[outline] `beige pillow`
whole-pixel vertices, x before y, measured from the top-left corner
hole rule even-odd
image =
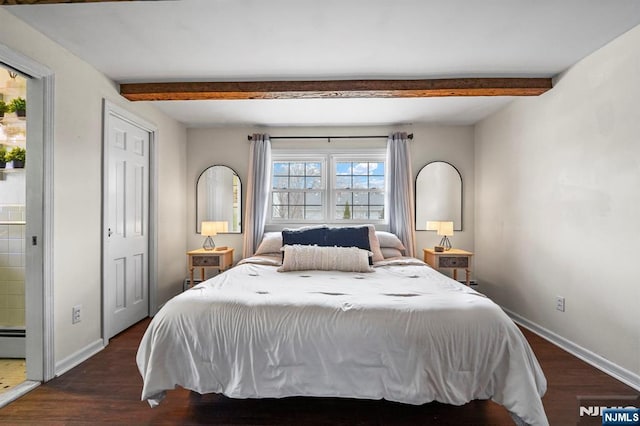
[[[263,234],[263,238],[254,255],[261,255],[271,253],[280,253],[283,244],[282,241],[282,232],[267,232]]]
[[[376,235],[379,241],[380,247],[395,248],[402,251],[407,250],[403,244],[398,237],[394,234],[389,232],[383,231],[376,231]]]
[[[384,257],[382,252],[380,243],[376,234],[376,230],[374,225],[366,225],[369,230],[369,237],[370,249],[373,255],[372,258],[373,262],[376,262],[384,260]]]
[[[284,255],[283,265],[277,270],[280,272],[310,270],[330,270],[350,272],[369,272],[372,270],[369,264],[369,251],[353,247],[336,247],[308,245],[286,245],[283,247]]]

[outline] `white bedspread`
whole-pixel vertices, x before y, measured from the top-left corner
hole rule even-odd
[[[546,388],[546,380],[527,342],[515,324],[491,300],[422,264],[377,267],[370,273],[311,271],[279,273],[272,265],[242,264],[179,295],[168,302],[153,319],[142,340],[137,355],[137,363],[144,380],[142,399],[155,406],[176,385],[201,393],[220,393],[235,398],[302,396],[330,396],[388,400],[420,405],[432,401],[460,405],[475,399],[492,399],[529,424],[548,424],[541,401]]]

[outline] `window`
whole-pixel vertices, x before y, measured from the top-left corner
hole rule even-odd
[[[352,220],[377,221],[385,219],[385,163],[381,161],[335,161],[335,172],[334,197],[335,215],[334,220]]]
[[[323,210],[325,194],[323,181],[324,181],[323,160],[310,160],[308,161],[273,161],[272,168],[271,219],[283,221],[310,221],[323,220],[324,216]]]
[[[385,153],[379,149],[375,153],[363,152],[309,154],[273,153],[272,170],[272,187],[270,197],[270,223],[290,224],[311,223],[345,223],[385,223],[386,181]]]

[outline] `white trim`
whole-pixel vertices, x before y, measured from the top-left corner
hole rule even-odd
[[[0,61],[9,66],[39,81],[41,85],[42,105],[42,121],[41,125],[43,178],[42,187],[42,211],[40,244],[42,255],[42,287],[37,291],[31,292],[32,296],[25,302],[29,304],[27,310],[27,351],[29,356],[27,357],[28,375],[32,379],[47,381],[54,377],[54,294],[53,271],[53,207],[54,203],[53,190],[54,96],[54,74],[51,69],[13,50],[0,42]]]
[[[587,349],[582,347],[559,335],[541,326],[530,321],[523,317],[502,307],[502,308],[513,321],[573,355],[616,379],[637,390],[640,391],[640,375],[634,373],[618,365]]]
[[[56,377],[60,376],[98,353],[105,348],[102,339],[99,339],[79,350],[60,361],[56,363]]]
[[[148,276],[149,315],[153,316],[158,312],[157,301],[157,287],[158,267],[157,263],[158,255],[157,233],[158,213],[158,197],[157,136],[158,130],[157,126],[106,99],[103,99],[103,179],[107,164],[107,158],[108,123],[107,116],[112,115],[130,123],[148,132],[149,136],[149,224],[148,233],[149,237],[148,246],[149,253]],[[107,198],[106,183],[102,182],[103,195],[102,228],[103,235],[102,244],[102,269],[101,273],[102,281],[102,339],[104,346],[108,345],[107,330],[108,319],[104,305],[106,298],[104,262],[104,257],[106,253],[106,213]]]
[[[14,386],[9,390],[0,394],[0,408],[1,408],[16,400],[39,386],[41,382],[27,380],[18,385]]]

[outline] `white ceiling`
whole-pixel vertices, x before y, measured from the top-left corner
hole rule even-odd
[[[566,69],[588,54],[640,23],[640,2],[636,0],[345,0],[178,0],[75,4],[4,6],[11,12],[118,82],[278,80],[488,77],[550,77]],[[467,97],[461,98],[388,99],[251,100],[233,101],[171,101],[154,103],[157,107],[189,126],[244,124],[275,125],[368,125],[428,122],[466,124],[474,123],[502,107],[513,99],[508,97]]]

